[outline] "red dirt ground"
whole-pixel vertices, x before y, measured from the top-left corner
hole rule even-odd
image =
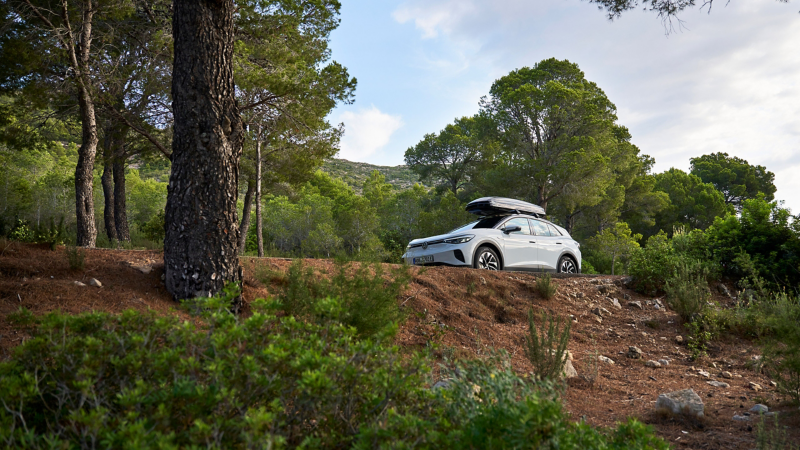
[[[760,352],[753,342],[730,335],[715,343],[707,358],[691,362],[686,346],[676,343],[675,336],[686,334],[676,314],[668,309],[656,309],[654,301],[624,287],[621,276],[582,276],[554,279],[559,291],[550,301],[542,298],[532,288],[537,276],[532,274],[437,267],[423,270],[412,268],[413,280],[398,302],[410,312],[397,337],[397,344],[409,349],[420,349],[437,342],[439,357],[474,358],[487,354],[491,348],[507,351],[513,368],[522,375],[532,370],[521,345],[527,332],[527,311],[531,308],[562,316],[573,315],[578,321],[573,323],[569,349],[574,356],[573,364],[581,376],[569,380],[565,406],[575,420],[582,418],[593,425],[610,426],[631,416],[654,426],[659,434],[677,448],[728,449],[754,449],[756,420],[741,422],[732,420],[733,415],[744,413],[757,402],[767,404],[772,411],[779,411],[780,425],[788,427],[791,441],[800,444],[800,410],[784,402],[766,375],[753,372],[748,363]],[[84,271],[70,271],[64,248],[51,251],[45,246],[0,242],[0,358],[4,358],[28,336],[8,323],[6,316],[23,306],[38,315],[57,310],[73,313],[95,310],[117,313],[130,308],[182,315],[162,284],[163,256],[157,251],[113,250],[87,250]],[[700,424],[655,415],[653,406],[659,394],[692,387],[705,402],[706,419]],[[279,287],[262,283],[255,274],[265,269],[284,272],[292,261],[278,258],[242,258],[245,271],[244,301],[276,293]],[[613,365],[598,362],[596,382],[589,382],[585,376],[593,374],[589,358],[595,351],[615,361]],[[306,264],[323,273],[334,273],[334,263],[326,260],[305,260]],[[645,367],[645,360],[672,359],[668,366],[656,369]],[[638,346],[644,354],[640,361],[624,356],[630,345]],[[598,323],[590,311],[599,305],[611,312]],[[726,381],[730,388],[716,388],[705,383],[710,380]],[[606,297],[618,298],[622,308],[617,310]],[[760,393],[749,388],[749,381],[765,387]],[[101,280],[102,288],[88,286],[91,278]],[[633,300],[642,301],[643,310],[627,305]],[[721,371],[731,371],[733,379],[722,379]],[[701,368],[711,375],[707,380],[696,371]],[[606,285],[609,293],[599,293],[599,285]],[[75,281],[84,282],[87,286],[75,286]],[[731,301],[718,296],[720,303]]]

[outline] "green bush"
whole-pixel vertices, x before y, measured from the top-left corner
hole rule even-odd
[[[800,402],[800,326],[800,300],[783,292],[773,297],[768,306],[769,313],[767,321],[769,334],[765,337],[765,355],[770,366],[775,372],[779,392],[790,397],[796,402]]]
[[[663,291],[667,280],[673,274],[676,257],[674,250],[666,234],[663,231],[648,238],[646,246],[632,253],[629,268],[629,273],[633,279],[633,286],[638,292],[653,296]]]
[[[156,243],[163,242],[165,235],[165,210],[159,210],[152,218],[141,226],[140,229],[146,238]]]
[[[534,285],[534,290],[539,293],[542,297],[549,300],[555,296],[557,292],[557,286],[552,282],[552,278],[549,273],[541,277],[537,278],[537,279]]]
[[[0,364],[0,441],[5,448],[195,448],[230,449],[271,448],[554,448],[668,448],[665,442],[653,434],[653,430],[633,420],[605,433],[568,419],[552,386],[519,378],[510,371],[508,363],[476,362],[453,372],[456,377],[448,389],[426,390],[421,380],[430,373],[423,357],[403,354],[392,344],[396,327],[387,328],[370,339],[357,340],[354,329],[339,323],[345,306],[334,299],[319,300],[311,314],[314,323],[304,323],[290,316],[276,318],[279,303],[259,300],[252,303],[252,315],[246,319],[229,313],[232,299],[239,293],[228,289],[223,297],[191,300],[186,306],[201,315],[192,321],[173,316],[160,317],[151,312],[126,311],[116,316],[104,313],[86,313],[75,316],[52,313],[41,318],[30,339],[15,349],[13,356]],[[21,312],[17,315],[28,324],[29,314]]]
[[[286,285],[279,297],[286,312],[293,315],[307,316],[314,311],[318,302],[328,297],[340,298],[344,307],[341,321],[345,324],[355,327],[361,336],[371,335],[392,324],[403,320],[405,315],[398,305],[398,297],[412,279],[408,266],[401,266],[387,274],[381,264],[356,264],[337,261],[336,273],[329,280],[316,274],[312,268],[303,266],[302,260],[298,260],[290,266],[286,279]],[[270,280],[261,280],[266,283]]]
[[[674,274],[664,283],[668,301],[673,310],[686,322],[694,321],[708,307],[708,303],[711,297],[707,281],[708,272],[701,264],[691,260],[683,260],[676,264]]]
[[[529,332],[525,339],[525,354],[534,369],[534,374],[540,379],[558,379],[562,374],[566,362],[567,350],[571,325],[571,321],[548,316],[547,312],[542,312],[541,323],[541,331],[536,327],[533,310],[528,311]]]
[[[65,251],[69,267],[72,270],[83,271],[85,267],[85,251],[77,246],[66,246]]]
[[[586,274],[596,274],[598,273],[596,269],[594,267],[587,259],[582,259],[581,264],[581,273]]]

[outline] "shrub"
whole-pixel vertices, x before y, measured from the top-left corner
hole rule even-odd
[[[85,251],[77,246],[68,246],[65,250],[66,255],[70,270],[74,270],[83,271],[85,267]]]
[[[449,389],[430,391],[421,382],[430,373],[424,359],[416,354],[402,354],[392,343],[396,327],[386,329],[369,339],[358,340],[353,329],[338,322],[345,305],[332,298],[318,301],[310,315],[314,323],[305,323],[289,316],[278,318],[274,313],[281,305],[260,299],[251,303],[253,314],[246,319],[230,313],[231,302],[239,292],[227,289],[224,296],[193,300],[186,305],[201,316],[192,321],[129,310],[117,316],[104,313],[86,313],[75,316],[52,313],[43,317],[29,340],[16,348],[13,356],[0,364],[0,441],[5,448],[205,448],[224,449],[273,448],[514,448],[551,447],[596,449],[605,448],[668,448],[647,426],[633,420],[605,433],[568,419],[552,385],[521,379],[510,371],[508,362],[475,362],[458,369]]]
[[[760,419],[756,426],[756,450],[796,450],[800,448],[796,445],[790,442],[786,429],[781,427],[778,422],[778,415],[774,416],[773,427],[768,426],[765,416],[761,415]]]
[[[672,275],[675,259],[674,250],[664,231],[648,238],[646,246],[632,253],[629,268],[629,273],[633,279],[633,288],[639,292],[650,295],[656,295],[664,290],[667,279]]]
[[[535,325],[533,309],[528,312],[529,331],[525,341],[525,353],[534,368],[534,372],[539,379],[556,379],[561,376],[566,362],[566,352],[569,339],[571,325],[571,321],[548,316],[546,312],[542,312],[541,325],[541,333]]]
[[[581,264],[581,273],[586,274],[596,274],[598,273],[596,269],[594,267],[587,259],[582,259]]]
[[[150,220],[143,224],[140,228],[146,238],[156,243],[163,242],[165,235],[165,210],[160,210],[155,214],[154,214]]]
[[[340,320],[345,324],[355,327],[361,336],[371,335],[388,326],[403,319],[405,315],[398,305],[398,297],[411,279],[411,275],[408,266],[401,266],[394,270],[384,279],[385,272],[382,264],[355,264],[338,261],[335,275],[329,280],[320,277],[309,267],[304,267],[302,260],[298,260],[290,266],[286,280],[286,285],[279,297],[286,312],[293,315],[307,316],[314,311],[318,302],[328,297],[340,298],[344,307]]]
[[[784,292],[773,296],[766,309],[769,315],[767,320],[768,332],[765,338],[765,356],[774,370],[778,385],[778,391],[790,397],[796,402],[800,402],[800,326],[800,301]]]
[[[615,266],[618,258],[625,260],[634,252],[640,248],[637,241],[642,238],[642,234],[632,234],[628,224],[624,222],[619,222],[612,228],[606,228],[593,237],[589,239],[587,243],[590,247],[603,254],[610,256],[611,260],[610,262],[611,274],[615,274]]]
[[[557,292],[557,286],[552,282],[552,278],[549,273],[541,277],[537,278],[534,287],[535,291],[539,293],[542,297],[549,300],[554,297]]]
[[[665,282],[665,289],[669,304],[684,321],[693,321],[707,308],[710,297],[710,291],[707,281],[707,271],[699,264],[690,260],[684,260],[677,263],[673,275]]]

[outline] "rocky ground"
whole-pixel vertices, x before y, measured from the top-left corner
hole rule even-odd
[[[569,379],[565,406],[575,420],[583,419],[594,425],[609,426],[633,416],[654,426],[675,448],[754,449],[758,413],[749,411],[757,404],[767,405],[769,412],[777,412],[781,426],[787,426],[792,441],[800,445],[800,410],[784,402],[767,375],[753,371],[753,363],[760,355],[755,343],[737,336],[724,336],[712,346],[708,357],[693,361],[689,358],[684,327],[662,298],[644,297],[626,287],[624,277],[602,276],[579,276],[554,279],[558,293],[548,301],[534,291],[535,275],[437,267],[413,270],[414,278],[398,302],[410,313],[397,338],[398,344],[412,350],[435,346],[436,355],[443,361],[486,356],[494,350],[505,350],[515,371],[526,375],[532,368],[524,355],[523,344],[528,327],[527,316],[529,309],[572,318],[572,329],[569,347],[577,375]],[[63,247],[54,252],[43,246],[4,243],[0,248],[0,359],[27,337],[9,325],[5,316],[23,306],[38,315],[59,309],[73,314],[96,309],[116,313],[129,309],[151,309],[164,314],[179,314],[160,280],[164,268],[160,251],[87,250],[84,271],[71,271]],[[278,288],[262,273],[286,271],[292,261],[274,258],[242,258],[245,269],[244,297],[248,300],[276,293]],[[692,388],[704,405],[703,419],[658,414],[655,407],[660,394]],[[333,273],[333,263],[325,260],[306,260],[307,264],[323,273]],[[730,306],[732,300],[714,288],[719,303]]]

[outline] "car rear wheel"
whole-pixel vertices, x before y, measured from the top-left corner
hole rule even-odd
[[[482,246],[477,250],[474,262],[474,266],[476,269],[497,270],[501,269],[499,257],[491,247]]]
[[[559,261],[558,266],[558,273],[578,273],[578,269],[577,265],[573,259],[569,256],[562,256]]]

